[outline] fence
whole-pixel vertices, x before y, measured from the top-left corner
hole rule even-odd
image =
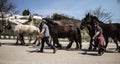
[[[0,39],[17,39],[17,36],[6,36],[2,35],[1,34]],[[23,38],[28,39],[30,38],[26,36],[26,37]],[[34,38],[33,37],[33,39],[34,39]]]
[[[13,31],[12,33],[8,32],[3,33],[5,34],[1,34],[0,39],[17,39],[17,36],[13,34]],[[89,36],[86,32],[86,34],[81,34],[82,36],[82,41],[89,41]],[[59,41],[64,41],[65,42],[69,41],[68,38],[59,38]],[[29,37],[27,36],[25,36],[24,39],[29,39]],[[32,39],[35,39],[35,37],[32,37]]]

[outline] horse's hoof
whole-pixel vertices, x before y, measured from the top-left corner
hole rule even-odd
[[[37,44],[35,42],[31,44]]]
[[[25,46],[30,46],[30,44],[25,44]]]
[[[59,49],[64,49],[61,47],[56,47]]]
[[[70,48],[66,48],[67,51],[72,50]]]
[[[58,49],[63,49],[62,46],[54,46]]]
[[[37,44],[37,46],[40,46],[40,44]]]
[[[82,47],[78,48],[81,49],[82,49]]]
[[[14,43],[14,45],[18,45],[18,43]]]
[[[21,43],[20,45],[25,45],[25,43]]]
[[[120,52],[120,48],[119,51],[117,52]]]
[[[101,53],[98,53],[98,56],[101,56]]]
[[[89,48],[88,51],[92,51],[93,50]]]
[[[120,47],[116,48],[119,50],[116,51],[120,52]]]
[[[116,48],[116,51],[119,51],[119,48]]]
[[[93,51],[97,51],[97,48],[93,48]]]
[[[105,52],[108,50],[104,49],[104,53]]]
[[[79,48],[80,47],[76,47],[75,50],[78,50]]]
[[[71,48],[66,47],[66,50],[69,50]]]

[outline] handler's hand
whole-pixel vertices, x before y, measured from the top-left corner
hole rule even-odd
[[[91,38],[94,40],[95,38],[96,37]]]
[[[37,38],[40,38],[40,35],[37,35]]]

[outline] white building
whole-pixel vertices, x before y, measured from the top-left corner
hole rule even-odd
[[[22,23],[24,23],[28,21],[29,16],[25,16],[17,14],[4,13],[3,12],[4,17],[3,20],[5,20],[9,18],[14,19],[19,22]],[[40,20],[42,20],[42,17],[40,16],[33,16],[33,19]],[[2,20],[2,14],[0,14],[0,20]]]

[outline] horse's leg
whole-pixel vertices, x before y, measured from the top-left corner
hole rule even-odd
[[[105,39],[105,43],[106,43],[104,47],[105,48],[105,52],[108,45],[108,37],[104,37]]]
[[[38,40],[36,36],[34,43],[33,41],[33,44],[36,44],[37,40]]]
[[[88,50],[90,50],[88,51],[92,50],[92,43],[93,41],[91,36],[90,38],[90,42]]]
[[[53,46],[55,46],[55,39],[53,37]]]
[[[76,44],[76,48],[74,49],[79,49],[79,46],[78,35],[77,36],[74,40]],[[70,39],[73,40],[73,39],[74,38]],[[71,46],[72,46],[72,45],[71,44]]]
[[[1,47],[1,43],[0,41],[0,45]]]
[[[82,43],[81,34],[78,38],[78,42],[80,47],[81,50],[82,48]]]
[[[53,45],[54,47],[56,43],[57,47],[58,48],[62,49],[62,46],[59,42],[57,37],[53,37]]]
[[[79,44],[77,40],[75,40],[76,46],[75,50],[76,49],[79,49]]]
[[[28,46],[30,44],[32,40],[32,36],[30,35],[29,43]]]
[[[68,40],[71,42],[67,45],[66,49],[69,49],[72,45],[74,41],[72,40]]]
[[[53,46],[57,46],[55,45],[59,46],[57,39],[59,38],[55,37],[55,35],[53,35]]]
[[[118,43],[116,42],[118,42],[116,38],[114,37],[112,37],[112,38],[116,45],[116,50],[120,49],[119,48]]]
[[[22,39],[20,35],[21,34],[17,35],[17,39],[18,41],[16,41],[16,43],[17,45],[19,41],[20,41],[20,45],[22,41],[21,40]]]
[[[41,45],[40,44],[40,36],[38,39],[37,36],[35,42],[34,40],[35,45],[38,40],[37,46]]]
[[[24,37],[21,33],[20,36],[21,45],[25,45],[24,38]]]
[[[16,41],[15,45],[18,45],[19,36],[18,35]]]
[[[37,47],[38,46],[42,43],[40,43],[40,38],[37,39],[38,41]]]

